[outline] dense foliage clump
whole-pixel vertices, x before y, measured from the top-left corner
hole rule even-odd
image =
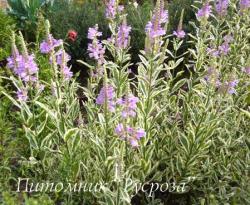
[[[133,204],[188,204],[249,204],[250,200],[249,174],[250,114],[249,107],[250,91],[249,86],[250,64],[250,0],[239,0],[197,1],[191,6],[182,1],[174,1],[166,6],[164,0],[158,0],[154,3],[149,1],[141,4],[108,0],[103,2],[85,2],[77,6],[67,2],[51,4],[48,10],[36,9],[33,20],[35,37],[31,43],[28,32],[22,32],[25,27],[15,30],[11,19],[5,14],[1,14],[6,19],[6,24],[0,21],[4,28],[0,35],[7,35],[3,56],[6,62],[1,68],[0,81],[0,137],[1,204],[106,204],[110,205]],[[82,68],[89,74],[84,84],[76,71]],[[182,4],[181,10],[173,2]],[[187,23],[187,19],[194,19]]]

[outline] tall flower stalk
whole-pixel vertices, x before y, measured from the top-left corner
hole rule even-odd
[[[148,53],[153,53],[155,54],[159,52],[160,47],[161,47],[163,42],[161,38],[161,37],[165,35],[166,33],[168,18],[168,12],[164,7],[164,0],[157,0],[153,15],[151,19],[147,24],[145,29],[146,33],[145,46],[145,51]]]
[[[183,22],[184,10],[182,10],[181,15],[179,22],[179,24],[177,30],[172,33],[176,36],[176,37],[181,39],[185,37],[186,33],[185,32],[182,28],[183,26]]]

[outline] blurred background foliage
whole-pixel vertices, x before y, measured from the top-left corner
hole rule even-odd
[[[7,0],[8,4],[7,13],[15,19],[19,30],[21,30],[28,41],[32,41],[36,40],[34,38],[39,14],[42,10],[45,12],[49,10],[52,7],[54,0]]]
[[[10,41],[9,37],[11,33],[12,32],[10,31],[15,29],[15,23],[14,19],[9,16],[2,10],[0,10],[0,46],[0,61],[4,60],[8,55],[9,57],[10,51]]]

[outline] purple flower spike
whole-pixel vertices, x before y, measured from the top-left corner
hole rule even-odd
[[[124,21],[120,27],[118,29],[117,39],[116,43],[118,48],[124,49],[128,47],[128,45],[129,33],[131,32],[131,28],[129,25],[128,27],[126,21]]]
[[[98,25],[94,26],[96,27],[90,28],[88,30],[88,39],[93,40],[98,37],[102,36],[102,32],[99,32],[98,29]]]
[[[52,35],[50,34],[47,39],[48,40],[44,40],[40,45],[40,49],[41,53],[42,53],[46,54],[50,52],[55,48],[63,44],[63,41],[61,39],[59,40],[54,39]]]
[[[160,7],[158,8],[156,7],[153,15],[151,21],[148,22],[146,26],[145,30],[148,35],[150,39],[153,39],[162,36],[166,34],[166,32],[163,26],[163,24],[167,23],[168,19],[168,11],[166,10],[164,10],[164,6],[163,4],[157,7]]]
[[[141,138],[146,136],[146,132],[142,129],[141,128],[137,129],[131,128],[126,131],[129,133],[129,140],[132,147],[137,147],[139,146],[138,142]]]
[[[107,4],[106,5],[106,14],[105,12],[106,18],[114,19],[116,15],[116,0],[109,0]]]
[[[136,131],[136,135],[135,135],[138,140],[145,136],[146,136],[146,134],[144,130],[140,128]]]
[[[235,87],[238,85],[239,81],[240,80],[234,79],[236,80],[232,80],[227,83],[228,87],[228,93],[231,94],[235,94],[236,92]]]
[[[39,70],[37,65],[34,60],[35,56],[33,54],[31,55],[25,56],[21,55],[17,52],[15,56],[10,56],[12,57],[7,58],[8,63],[7,64],[8,67],[12,69],[14,73],[18,76],[25,82],[33,82],[37,80],[36,75],[38,71]]]
[[[245,10],[250,8],[250,0],[241,0],[240,3],[240,7],[241,11]]]
[[[63,68],[62,69],[62,74],[65,80],[70,80],[73,76],[73,72],[69,70],[71,69],[66,66]]]
[[[127,126],[125,128],[123,124],[118,124],[116,128],[115,127],[115,132],[120,138],[124,140],[128,140],[132,147],[138,147],[139,145],[139,143],[138,143],[141,138],[146,136],[146,134],[144,130],[140,128],[138,129],[137,129]]]
[[[209,18],[210,15],[212,11],[212,7],[208,2],[204,4],[202,8],[198,10],[197,14],[196,14],[198,19],[207,18],[205,19]]]
[[[101,90],[100,93],[97,98],[96,101],[96,103],[101,105],[105,103],[105,99],[109,100],[113,99],[114,95],[114,90],[112,86],[108,85],[104,86]]]
[[[73,77],[73,73],[67,65],[68,61],[72,60],[71,59],[71,56],[68,54],[62,49],[61,49],[55,53],[56,61],[56,62],[60,67],[61,69],[61,73],[64,79],[65,80],[69,80]],[[52,62],[52,58],[50,58],[51,63]]]
[[[63,64],[62,57],[63,59],[62,53],[63,55],[63,51],[61,48],[59,51],[55,53],[56,59],[57,64],[59,65]],[[65,54],[64,59],[65,64],[66,63],[71,60],[71,56],[64,51]]]
[[[168,15],[168,10],[163,10],[165,9],[161,8],[160,21],[161,24],[164,24],[168,22],[169,14]]]
[[[122,12],[124,10],[124,6],[120,5],[117,5],[117,4],[116,0],[109,0],[106,4],[106,9],[105,14],[106,18],[113,20],[116,16],[118,12]]]
[[[238,85],[239,81],[240,80],[234,79],[230,79],[232,80],[226,81],[219,86],[219,92],[221,93],[236,94],[236,89],[234,88]]]
[[[87,49],[89,53],[89,57],[96,60],[100,65],[102,65],[104,61],[105,48],[104,48],[102,44],[97,38],[98,36],[99,38],[102,34],[102,33],[98,31],[98,25],[97,25],[93,28],[89,28],[88,33],[88,38],[93,41],[92,42],[88,44],[88,49]]]
[[[152,22],[148,22],[148,24],[146,26],[146,31],[149,35],[150,39],[152,39],[165,35],[166,33],[165,29],[159,26],[155,27],[154,26]]]
[[[115,129],[115,133],[120,137],[123,139],[126,137],[126,133],[125,133],[123,124],[120,123],[120,125],[119,123]]]
[[[88,44],[88,49],[87,49],[89,53],[89,57],[101,62],[105,61],[104,60],[104,57],[103,57],[105,53],[105,49],[99,41],[98,41]]]
[[[229,0],[218,0],[216,3],[215,8],[217,12],[220,16],[225,16],[227,14],[227,10],[229,5]]]
[[[22,72],[20,73],[20,77],[26,82],[30,81],[34,81],[37,80],[35,76],[38,71],[38,69],[37,65],[34,60],[35,56],[32,54],[33,55],[29,55],[27,59],[24,60],[24,67]]]
[[[7,60],[7,67],[13,70],[14,73],[18,75],[19,65],[21,61],[22,63],[23,57],[18,53],[20,52],[16,49],[15,51],[12,51],[12,56],[8,57]]]
[[[184,38],[186,34],[184,30],[179,30],[178,28],[178,30],[173,32],[173,36],[174,34],[177,38],[181,39]]]
[[[114,112],[115,110],[115,104],[113,99],[115,95],[114,90],[114,89],[111,85],[107,85],[103,87],[102,88],[96,100],[96,104],[100,105],[104,105],[105,103],[105,101],[107,101],[107,105],[110,112]]]
[[[122,108],[122,116],[123,118],[134,117],[136,116],[136,112],[135,111],[137,107],[136,103],[137,104],[139,100],[139,99],[133,95],[131,93],[130,95],[123,97],[125,98],[119,99],[118,98],[117,104],[124,106]]]

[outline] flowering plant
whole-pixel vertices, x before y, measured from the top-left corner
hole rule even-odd
[[[39,72],[42,68],[37,67],[35,54],[29,52],[21,33],[17,36],[21,43],[21,49],[17,47],[15,34],[12,35],[12,55],[8,59],[8,66],[14,74],[8,78],[16,86],[16,96],[3,92],[18,109],[30,151],[20,161],[25,177],[30,178],[29,168],[36,177],[31,178],[36,181],[54,181],[68,184],[66,192],[61,188],[53,197],[59,196],[59,200],[91,204],[163,204],[172,203],[177,200],[172,198],[177,194],[181,194],[180,204],[189,201],[193,204],[221,204],[234,202],[244,204],[248,203],[249,177],[247,173],[249,158],[249,82],[250,51],[249,42],[249,7],[246,1],[234,1],[229,4],[225,1],[212,1],[197,2],[197,22],[191,24],[195,28],[196,34],[187,33],[181,25],[186,13],[182,12],[177,30],[168,31],[169,14],[163,0],[157,0],[155,7],[145,29],[145,48],[138,53],[140,61],[135,65],[131,64],[130,45],[130,35],[133,29],[128,23],[124,7],[115,0],[107,0],[105,15],[109,22],[110,38],[104,40],[97,24],[88,29],[88,53],[93,64],[78,60],[89,69],[89,78],[86,86],[81,86],[74,77],[69,64],[70,56],[65,52],[63,41],[55,39],[50,33],[50,24],[46,20],[46,38],[40,43],[40,52],[46,57],[53,72],[53,79],[49,82],[39,80]],[[99,191],[85,191],[78,193],[84,188],[78,186],[81,181],[88,185],[101,183]],[[188,52],[180,53],[185,37],[190,45]],[[176,69],[180,64],[184,66],[180,72]],[[75,185],[72,192],[72,183]]]

